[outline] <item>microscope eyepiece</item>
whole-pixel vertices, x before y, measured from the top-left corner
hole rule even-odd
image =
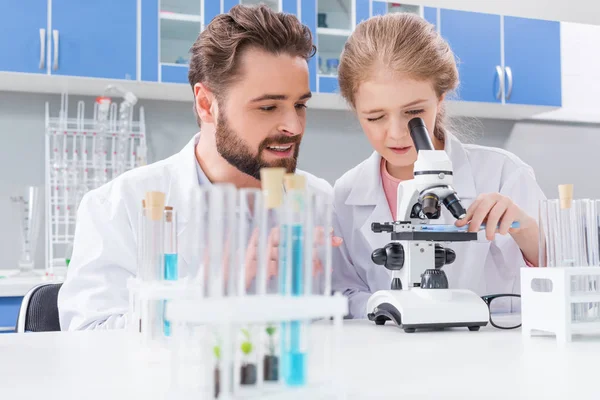
[[[409,131],[417,152],[423,150],[434,150],[433,144],[432,144],[430,136],[423,119],[418,117],[411,119],[408,123]]]
[[[443,202],[446,207],[450,212],[456,219],[463,219],[466,215],[466,211],[462,205],[457,195],[454,193],[446,197]]]

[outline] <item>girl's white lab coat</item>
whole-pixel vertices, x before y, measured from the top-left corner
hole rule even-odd
[[[392,217],[381,182],[380,169],[381,156],[375,151],[370,157],[338,179],[334,186],[334,231],[344,239],[343,245],[333,250],[333,289],[345,294],[349,299],[350,316],[354,318],[366,318],[366,304],[370,294],[378,290],[390,288],[391,272],[384,267],[373,263],[371,259],[371,251],[386,245],[391,239],[389,233],[372,233],[371,222],[392,222]],[[464,207],[468,208],[479,194],[497,192],[509,197],[532,217],[538,219],[538,202],[545,197],[537,183],[532,169],[513,154],[500,149],[460,143],[453,135],[448,134],[445,145],[445,150],[453,164],[454,176],[454,187]],[[522,253],[512,237],[497,234],[492,242],[485,240],[485,235],[477,241],[443,245],[455,249],[456,259],[454,263],[443,267],[448,278],[450,287],[469,289],[480,295],[519,292],[519,268],[526,266]],[[442,205],[442,216],[436,223],[452,224],[456,220]]]
[[[192,203],[191,190],[198,185],[210,185],[209,181],[199,167],[195,157],[195,146],[200,135],[196,135],[178,154],[156,163],[129,171],[103,186],[87,193],[83,198],[78,210],[73,253],[66,280],[59,293],[58,303],[61,329],[66,330],[123,328],[127,320],[128,300],[127,279],[136,275],[138,213],[141,208],[141,201],[147,191],[160,191],[166,193],[166,204],[174,207],[178,214],[178,262],[180,270],[185,272],[188,268],[197,240],[189,223],[191,211],[198,205]],[[309,189],[331,195],[332,189],[330,184],[303,171],[296,172],[306,176]]]

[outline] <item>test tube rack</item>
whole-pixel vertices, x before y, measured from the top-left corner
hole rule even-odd
[[[117,101],[112,101],[102,109],[98,101],[94,102],[93,115],[86,115],[84,101],[78,101],[76,117],[70,117],[68,110],[68,94],[64,92],[61,96],[61,104],[58,117],[51,116],[49,102],[45,106],[45,186],[46,278],[54,277],[54,269],[67,267],[74,237],[77,209],[82,198],[85,193],[100,186],[126,171],[146,163],[146,134],[144,108],[139,106],[139,120],[134,121],[133,116],[134,107],[124,102],[118,108]],[[102,166],[98,162],[98,154],[102,155]]]
[[[343,381],[343,367],[339,362],[340,346],[343,336],[343,318],[348,312],[348,301],[342,294],[297,296],[281,295],[261,295],[205,297],[197,285],[187,282],[142,282],[137,279],[131,279],[128,284],[130,300],[128,331],[139,340],[142,346],[153,351],[166,351],[170,354],[160,362],[170,359],[170,394],[181,400],[202,398],[212,391],[215,384],[213,375],[209,373],[200,373],[183,382],[182,376],[188,368],[206,371],[212,368],[212,337],[205,332],[218,330],[224,342],[232,345],[222,345],[220,357],[223,365],[231,365],[232,368],[222,368],[220,379],[221,394],[213,398],[237,400],[242,399],[346,399]],[[235,334],[244,326],[265,326],[269,324],[279,324],[290,320],[311,321],[320,320],[320,325],[327,330],[331,324],[329,335],[320,338],[321,344],[319,349],[325,352],[322,357],[326,365],[322,365],[321,371],[326,371],[310,378],[308,384],[301,387],[289,387],[284,385],[280,376],[277,382],[265,382],[262,378],[262,367],[259,371],[260,377],[255,385],[247,388],[239,384],[240,377],[235,375],[239,368],[240,360],[236,359]],[[173,327],[172,337],[156,335],[145,322],[149,307],[155,307],[167,300],[164,310],[164,318],[170,320]],[[201,354],[195,359],[196,365],[189,365],[190,354],[200,347]],[[259,351],[259,359],[264,355]]]
[[[138,243],[138,273],[128,281],[129,298],[128,331],[153,363],[169,367],[171,398],[183,399],[212,398],[222,399],[311,398],[343,399],[342,366],[337,364],[344,317],[348,312],[347,298],[331,291],[331,241],[325,232],[331,232],[332,207],[330,195],[297,189],[293,184],[303,180],[289,175],[286,182],[290,189],[283,195],[281,182],[258,189],[236,189],[232,184],[218,184],[192,190],[190,194],[194,206],[186,229],[178,234],[177,242],[195,243],[192,249],[188,246],[169,251],[170,256],[177,253],[177,279],[167,280],[164,238],[166,218],[160,219],[161,209],[167,210],[166,193],[147,192],[140,213]],[[274,251],[278,255],[276,277],[269,276],[267,267],[272,264]],[[271,174],[284,180],[283,169],[270,169]],[[322,284],[312,284],[316,277],[322,277]],[[279,240],[269,241],[271,235],[279,235]],[[255,272],[246,280],[248,271]]]
[[[538,331],[555,334],[557,341],[562,344],[572,341],[573,335],[582,334],[600,334],[600,267],[592,266],[584,267],[555,267],[521,268],[521,284],[522,332],[525,337],[535,336],[534,332]]]

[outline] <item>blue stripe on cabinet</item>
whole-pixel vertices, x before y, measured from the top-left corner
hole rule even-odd
[[[292,14],[297,16],[298,14],[298,10],[297,6],[298,4],[297,0],[282,0],[282,11],[286,13]]]
[[[324,93],[339,93],[339,86],[337,77],[326,76],[323,76],[319,77],[319,92]]]
[[[372,3],[372,14],[373,16],[380,15],[384,15],[387,13],[387,9],[388,3],[384,1],[376,1],[374,0]]]
[[[368,19],[370,16],[370,9],[369,5],[370,1],[368,0],[355,0],[356,2],[356,22],[357,26],[361,21]]]
[[[226,13],[230,11],[230,9],[236,5],[237,5],[241,2],[238,0],[224,0],[224,6],[223,13]]]
[[[142,0],[141,27],[141,79],[144,81],[158,81],[159,61],[159,53],[158,34],[159,24],[158,20],[159,16],[159,11],[158,0]]]
[[[204,4],[204,22],[205,26],[209,24],[215,16],[216,16],[221,13],[221,1],[219,0],[205,0]]]
[[[424,7],[424,19],[428,21],[430,23],[437,27],[437,10],[436,8],[428,7]]]
[[[161,81],[169,83],[182,83],[186,84],[189,83],[188,77],[188,73],[189,69],[188,65],[161,65]],[[190,96],[192,96],[191,89],[190,90]]]
[[[301,5],[301,22],[309,27],[312,33],[313,37],[313,42],[316,42],[317,35],[316,24],[317,16],[316,18],[317,11],[316,4],[316,0],[302,0]],[[310,90],[316,93],[317,87],[317,54],[308,60],[309,74]]]

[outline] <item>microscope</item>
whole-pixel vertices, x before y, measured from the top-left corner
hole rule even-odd
[[[408,123],[411,136],[418,154],[414,167],[414,178],[400,183],[398,187],[397,222],[372,223],[371,228],[374,233],[391,232],[391,242],[382,248],[374,250],[371,256],[373,262],[391,271],[391,289],[374,292],[367,302],[368,319],[381,326],[389,319],[410,334],[417,329],[439,329],[455,327],[466,327],[471,331],[476,331],[489,322],[489,308],[477,294],[469,290],[449,288],[447,276],[441,268],[454,262],[457,254],[451,249],[444,247],[441,243],[477,240],[477,233],[460,230],[453,225],[429,224],[433,220],[440,219],[442,204],[456,220],[465,218],[466,212],[452,185],[453,172],[451,161],[444,150],[435,150],[424,122],[421,118],[413,118]]]

